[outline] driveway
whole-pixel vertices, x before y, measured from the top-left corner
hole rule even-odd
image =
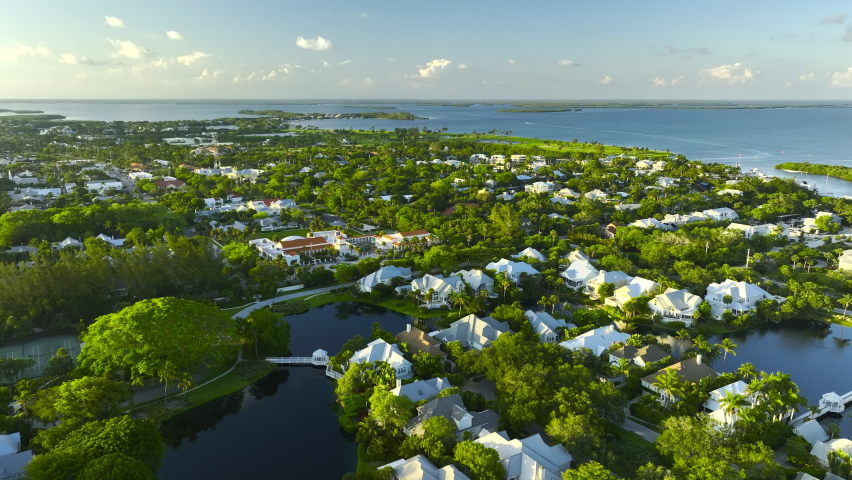
[[[648,441],[654,443],[659,436],[659,433],[649,429],[627,418],[622,426],[622,428],[638,435]]]

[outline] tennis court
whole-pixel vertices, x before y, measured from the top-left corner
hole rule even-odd
[[[80,343],[78,337],[74,335],[59,335],[55,336],[36,339],[12,346],[0,347],[0,358],[31,358],[35,361],[35,365],[23,372],[23,377],[31,377],[40,375],[42,371],[49,363],[50,358],[55,355],[56,351],[60,348],[65,348],[68,353],[72,358],[76,358],[80,351]]]

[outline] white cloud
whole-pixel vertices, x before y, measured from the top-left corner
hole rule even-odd
[[[730,84],[740,83],[744,83],[754,78],[755,74],[759,72],[754,72],[750,69],[744,67],[742,63],[738,62],[737,63],[699,70],[699,74],[715,80],[726,82]]]
[[[570,60],[562,60],[557,63],[557,64],[561,66],[574,67],[581,66],[581,64],[575,62]]]
[[[182,40],[183,36],[179,33],[175,31],[167,31],[166,34],[169,39],[174,40]]]
[[[176,57],[175,60],[179,63],[186,66],[190,66],[199,59],[211,56],[211,54],[204,53],[202,52],[196,51],[191,54],[183,56]]]
[[[351,63],[351,60],[347,60],[339,62],[338,61],[338,65],[345,65]]]
[[[465,64],[459,64],[456,69],[465,70],[469,68],[469,66]]]
[[[509,64],[514,64],[516,63],[515,60],[510,58],[508,61]]]
[[[277,77],[278,73],[278,71],[277,70],[273,70],[268,73],[260,78],[261,81],[265,81],[272,80]]]
[[[804,74],[799,77],[799,80],[804,82],[805,81],[811,81],[815,79],[815,74],[811,72],[811,73]]]
[[[684,78],[683,76],[679,76],[675,78],[670,81],[671,86],[678,86],[682,84],[684,80]]]
[[[111,44],[117,48],[117,51],[112,55],[115,57],[123,57],[131,59],[140,59],[152,55],[153,53],[145,47],[134,43],[130,41],[123,41],[115,39],[107,39]]]
[[[419,76],[423,78],[427,78],[432,77],[436,74],[438,69],[442,69],[451,64],[452,62],[446,59],[436,59],[426,64],[426,68],[419,69]]]
[[[329,40],[319,36],[315,38],[311,39],[307,39],[299,35],[296,40],[296,45],[304,49],[320,51],[329,50],[332,46],[332,42]]]
[[[121,19],[114,16],[105,16],[105,23],[110,26],[112,27],[119,28],[123,28],[125,25],[123,21]]]
[[[831,85],[838,87],[852,87],[852,67],[850,67],[844,72],[836,72],[831,75]]]
[[[656,86],[661,87],[665,87],[669,84],[668,83],[665,79],[659,76],[658,76],[652,80],[652,83]]]
[[[331,67],[332,65],[332,64],[324,60],[322,62],[323,67]]]
[[[195,79],[201,81],[215,81],[223,72],[223,70],[212,70],[204,69],[202,73]]]
[[[69,53],[64,53],[66,54],[60,54],[60,57],[59,62],[62,63],[72,65],[78,64],[79,62],[78,58],[74,55]]]
[[[607,85],[613,82],[614,80],[613,78],[609,76],[605,76],[599,83],[603,85]]]
[[[362,81],[362,85],[366,87],[370,87],[374,85],[374,80],[369,77],[367,77]]]
[[[33,47],[22,45],[17,45],[12,47],[4,46],[0,46],[0,61],[9,62],[16,61],[24,57],[33,56],[40,56],[44,57],[51,56],[52,52],[48,49],[44,47]]]
[[[824,18],[818,23],[822,24],[841,24],[845,22],[848,13],[839,13],[834,15]]]

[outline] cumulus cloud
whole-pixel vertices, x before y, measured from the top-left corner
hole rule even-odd
[[[175,31],[167,31],[166,34],[169,39],[174,40],[182,40],[183,36],[179,33]]]
[[[328,62],[324,60],[323,59],[322,64],[325,67],[330,67],[332,66],[331,63]]]
[[[69,53],[64,53],[66,54],[60,54],[59,62],[62,63],[72,65],[78,64],[79,62],[78,58],[74,55]]]
[[[216,70],[204,69],[202,73],[195,79],[201,81],[213,81],[217,80],[219,76],[223,73],[223,70]]]
[[[732,64],[719,66],[700,70],[699,74],[715,81],[721,81],[731,84],[744,83],[754,78],[755,74],[757,73],[748,68],[745,68],[741,62]]]
[[[134,43],[130,41],[123,41],[115,39],[107,39],[118,50],[112,55],[115,57],[123,57],[131,59],[139,59],[153,55],[153,53],[145,47]]]
[[[684,78],[683,76],[679,76],[671,80],[670,85],[673,86],[678,86],[682,84],[684,80]]]
[[[850,67],[844,72],[836,72],[831,75],[831,85],[838,87],[852,87],[852,67]]]
[[[609,76],[605,76],[599,83],[603,85],[607,85],[613,82],[614,80],[613,78]]]
[[[33,47],[22,45],[16,45],[11,47],[0,45],[0,61],[9,62],[13,62],[25,57],[37,56],[46,57],[51,56],[52,52],[48,49],[44,47]]]
[[[313,39],[309,39],[299,36],[296,40],[296,45],[304,49],[319,51],[329,50],[332,46],[332,42],[329,40],[319,36]]]
[[[462,63],[462,64],[457,65],[457,69],[464,70],[468,69],[469,68],[468,65]]]
[[[337,65],[345,65],[351,63],[351,60],[345,60],[337,63],[339,64]]]
[[[510,58],[508,61],[509,64],[514,64],[516,63],[515,60]]]
[[[656,76],[652,81],[652,83],[656,86],[661,87],[665,87],[669,84],[668,83],[665,79],[659,76]]]
[[[824,18],[818,23],[823,25],[828,24],[843,24],[847,17],[847,13],[840,13]]]
[[[815,79],[815,74],[811,72],[811,73],[804,74],[799,77],[799,80],[804,82],[805,81],[811,81]]]
[[[426,67],[419,69],[419,77],[425,78],[434,77],[438,70],[444,68],[452,63],[450,60],[444,59],[435,59],[426,64]]]
[[[114,16],[105,16],[105,23],[110,26],[112,27],[119,28],[123,28],[125,25],[123,21],[121,19]]]
[[[186,66],[190,66],[198,60],[212,55],[202,52],[196,51],[191,54],[177,57],[174,59],[179,63]]]
[[[581,64],[575,62],[570,60],[562,60],[558,62],[558,65],[562,66],[573,67],[581,66]]]

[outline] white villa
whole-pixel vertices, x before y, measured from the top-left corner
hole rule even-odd
[[[522,259],[527,258],[541,262],[547,261],[545,255],[536,249],[528,247],[512,257],[514,258]]]
[[[356,352],[349,360],[349,364],[362,363],[372,363],[376,361],[380,361],[388,363],[395,370],[397,379],[406,379],[411,377],[413,373],[412,363],[406,360],[396,344],[388,344],[385,340],[379,339],[371,342],[363,349]]]
[[[703,300],[697,295],[692,294],[687,289],[676,290],[672,288],[668,288],[665,292],[654,297],[648,304],[652,312],[659,315],[664,323],[667,322],[678,321],[683,322],[687,326],[691,326],[696,313]]]
[[[716,192],[717,195],[734,195],[738,196],[743,194],[744,193],[740,190],[734,189],[724,189]]]
[[[493,270],[500,274],[506,274],[510,280],[517,284],[520,280],[522,274],[533,275],[539,274],[540,272],[528,264],[523,262],[516,262],[506,259],[502,259],[497,262],[492,262],[486,265],[486,270]]]
[[[452,387],[447,377],[441,378],[434,378],[426,380],[419,380],[408,384],[402,385],[401,380],[397,378],[397,386],[390,392],[396,396],[404,396],[415,402],[423,400],[429,400],[436,397],[439,393]]]
[[[464,289],[464,284],[461,277],[455,277],[451,276],[446,278],[440,275],[435,275],[427,274],[422,277],[413,280],[408,288],[399,286],[398,291],[409,289],[416,292],[421,292],[424,296],[428,297],[431,291],[431,298],[423,298],[421,306],[428,308],[450,307],[450,295],[453,293],[458,293]]]
[[[568,199],[576,199],[582,197],[581,193],[574,191],[569,188],[563,188],[555,193],[554,196],[563,198]]]
[[[658,220],[654,218],[647,218],[634,221],[627,226],[629,226],[646,229],[649,228],[655,228],[663,230],[672,230],[671,226]]]
[[[725,229],[728,230],[742,232],[746,239],[750,239],[754,235],[766,235],[764,236],[774,235],[778,230],[778,226],[770,224],[756,225],[748,225],[737,223],[732,223]],[[781,230],[783,232],[783,226]]]
[[[828,454],[830,451],[841,450],[850,455],[852,455],[852,441],[845,438],[836,438],[824,442],[818,441],[813,447],[810,453],[816,457],[824,468],[828,469]]]
[[[523,439],[510,440],[507,432],[503,431],[483,436],[474,441],[497,451],[498,455],[506,473],[506,480],[519,480],[523,479],[536,480],[561,480],[563,472],[569,469],[573,459],[570,453],[560,444],[549,446],[538,433]]]
[[[605,299],[605,304],[623,309],[626,303],[635,298],[645,295],[649,295],[657,291],[662,287],[655,281],[639,277],[634,277],[629,283],[616,289],[613,296]]]
[[[532,184],[524,186],[526,192],[534,194],[547,194],[551,193],[555,190],[556,186],[553,182],[535,182]]]
[[[576,327],[572,324],[568,323],[561,319],[556,319],[546,312],[543,311],[537,312],[526,310],[525,315],[532,326],[534,331],[539,335],[542,343],[555,343],[558,339],[558,328],[562,327],[570,329]]]
[[[483,290],[488,292],[489,294],[493,294],[494,290],[494,280],[488,276],[481,270],[475,269],[477,270],[462,270],[452,273],[451,276],[460,276],[465,283],[476,293],[477,293]]]
[[[793,429],[793,433],[803,437],[806,440],[812,445],[814,445],[818,442],[825,442],[829,440],[829,437],[817,420],[810,420],[800,424]]]
[[[377,271],[370,274],[358,280],[357,285],[360,291],[365,292],[371,292],[374,287],[379,284],[390,285],[394,278],[400,277],[406,280],[411,280],[411,271],[409,268],[392,266],[387,266],[381,268]]]
[[[589,280],[596,277],[600,272],[587,260],[583,259],[579,259],[573,261],[565,271],[560,274],[565,279],[567,287],[574,288],[584,288]]]
[[[588,262],[590,258],[580,250],[574,250],[562,258],[571,262],[582,260]]]
[[[846,250],[839,256],[838,261],[838,270],[852,270],[852,249]]]
[[[375,237],[375,247],[380,250],[401,250],[405,248],[412,242],[417,241],[431,243],[432,237],[428,231],[424,230],[419,230],[415,231],[393,233]]]
[[[632,280],[632,277],[621,271],[612,271],[612,272],[601,270],[598,275],[588,280],[585,287],[584,292],[594,298],[596,298],[598,288],[605,283],[612,283],[615,287],[617,289],[626,285]]]
[[[735,220],[739,218],[737,212],[727,207],[705,210],[702,213],[716,221],[720,221]]]
[[[430,333],[430,336],[444,343],[459,341],[465,349],[470,348],[474,348],[480,350],[487,347],[501,335],[510,331],[508,324],[504,322],[500,322],[490,317],[480,318],[475,315],[470,314],[454,322],[446,329]]]
[[[730,394],[740,394],[745,395],[749,385],[740,380],[731,384],[726,385],[710,392],[709,397],[704,403],[703,406],[710,411],[716,411],[723,408],[721,401]],[[748,399],[752,401],[752,397],[747,396]]]
[[[448,465],[441,468],[436,467],[428,458],[419,454],[408,459],[401,459],[382,466],[378,469],[391,468],[393,471],[393,479],[430,480],[470,480],[470,478],[463,474],[458,468],[453,465]]]
[[[612,324],[608,326],[599,328],[584,333],[573,339],[559,343],[562,347],[573,350],[584,348],[590,348],[595,355],[599,355],[611,347],[614,343],[626,342],[630,335],[618,331]]]
[[[585,198],[592,200],[602,201],[606,201],[608,197],[608,194],[604,192],[599,189],[595,189],[584,194]]]
[[[757,309],[757,303],[765,299],[780,299],[770,294],[758,286],[750,283],[736,281],[728,279],[721,283],[712,283],[707,288],[707,293],[704,299],[711,305],[711,313],[716,319],[721,319],[724,311],[729,310],[735,315],[740,315]],[[732,300],[730,304],[726,304],[724,300],[726,296],[730,296]]]

